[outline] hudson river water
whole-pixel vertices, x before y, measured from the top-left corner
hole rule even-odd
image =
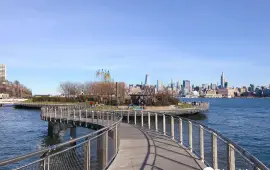
[[[251,153],[268,166],[270,166],[270,99],[263,98],[265,99],[182,99],[180,100],[193,101],[197,100],[200,101],[205,101],[210,102],[210,110],[206,114],[206,118],[202,120],[196,120],[220,132],[225,136],[237,143]],[[58,143],[68,139],[69,132],[62,133],[58,139],[52,139],[47,137],[47,122],[40,120],[40,110],[18,110],[11,107],[2,107],[0,110],[0,160],[6,159],[30,152],[52,144]],[[78,136],[91,132],[91,130],[84,128],[78,128],[77,135]]]

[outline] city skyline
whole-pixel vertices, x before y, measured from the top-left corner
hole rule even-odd
[[[30,0],[24,2],[17,0],[13,1],[0,1],[0,18],[4,27],[0,27],[0,62],[7,65],[7,79],[11,81],[18,80],[32,89],[34,94],[41,94],[56,93],[60,82],[69,81],[82,82],[94,80],[96,70],[104,68],[110,70],[115,81],[124,81],[128,84],[136,84],[144,81],[145,72],[149,74],[149,84],[156,84],[156,80],[162,80],[163,84],[170,83],[170,80],[190,80],[192,84],[199,85],[220,82],[220,75],[223,71],[230,86],[266,85],[270,83],[268,79],[264,76],[270,69],[267,64],[269,60],[270,35],[268,18],[269,14],[268,6],[270,5],[269,1],[256,2],[248,0],[218,2],[184,1],[164,1],[156,3],[156,1],[128,1],[117,0],[112,2],[76,1],[36,1]]]

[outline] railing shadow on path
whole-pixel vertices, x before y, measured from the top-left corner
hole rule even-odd
[[[148,165],[152,169],[164,170],[164,167],[159,167],[157,160],[158,157],[175,163],[180,166],[178,166],[179,169],[181,165],[187,169],[202,170],[203,168],[197,161],[201,161],[197,158],[196,158],[183,147],[171,139],[170,139],[162,134],[148,129],[144,129],[138,128],[144,135],[147,140],[148,146],[148,151],[144,161],[140,169],[140,170],[144,170]],[[176,160],[165,156],[158,153],[158,150],[164,150],[168,153],[170,154],[170,153],[183,156],[193,160],[197,165],[193,166],[184,162],[180,160]],[[161,143],[166,146],[174,147],[175,150],[173,150],[160,146],[155,143]],[[154,157],[152,164],[147,163],[148,160],[150,155],[153,155]],[[185,152],[183,153],[175,151],[176,150],[180,151],[178,149],[182,149],[180,150]],[[154,152],[150,151],[152,147],[154,148]],[[165,141],[158,141],[159,139],[163,140]],[[175,145],[173,145],[169,143],[173,143]]]

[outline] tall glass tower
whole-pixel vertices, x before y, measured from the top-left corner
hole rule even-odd
[[[148,81],[149,77],[149,76],[150,75],[146,74],[145,81],[145,86],[149,85],[149,81],[148,83],[149,79]]]
[[[221,88],[224,88],[225,84],[225,80],[224,73],[222,71],[221,80]]]

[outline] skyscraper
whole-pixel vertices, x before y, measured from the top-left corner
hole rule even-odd
[[[150,75],[146,74],[145,81],[145,86],[149,85],[148,82],[149,84],[148,80],[149,82],[148,78],[149,80],[149,76]]]
[[[157,80],[157,91],[160,91],[161,89],[161,84],[160,80]]]
[[[224,88],[228,88],[228,82],[225,82],[224,84]]]
[[[221,88],[224,88],[225,80],[224,73],[222,71],[221,80]]]
[[[190,81],[188,80],[183,80],[183,86],[185,90],[186,88],[189,93],[190,91],[190,86],[191,88],[190,83]]]
[[[180,90],[181,90],[181,84],[180,79],[177,83],[177,89]]]
[[[0,81],[5,81],[6,79],[6,65],[2,64],[0,64]]]
[[[171,79],[171,89],[174,89],[174,86],[173,79]]]

